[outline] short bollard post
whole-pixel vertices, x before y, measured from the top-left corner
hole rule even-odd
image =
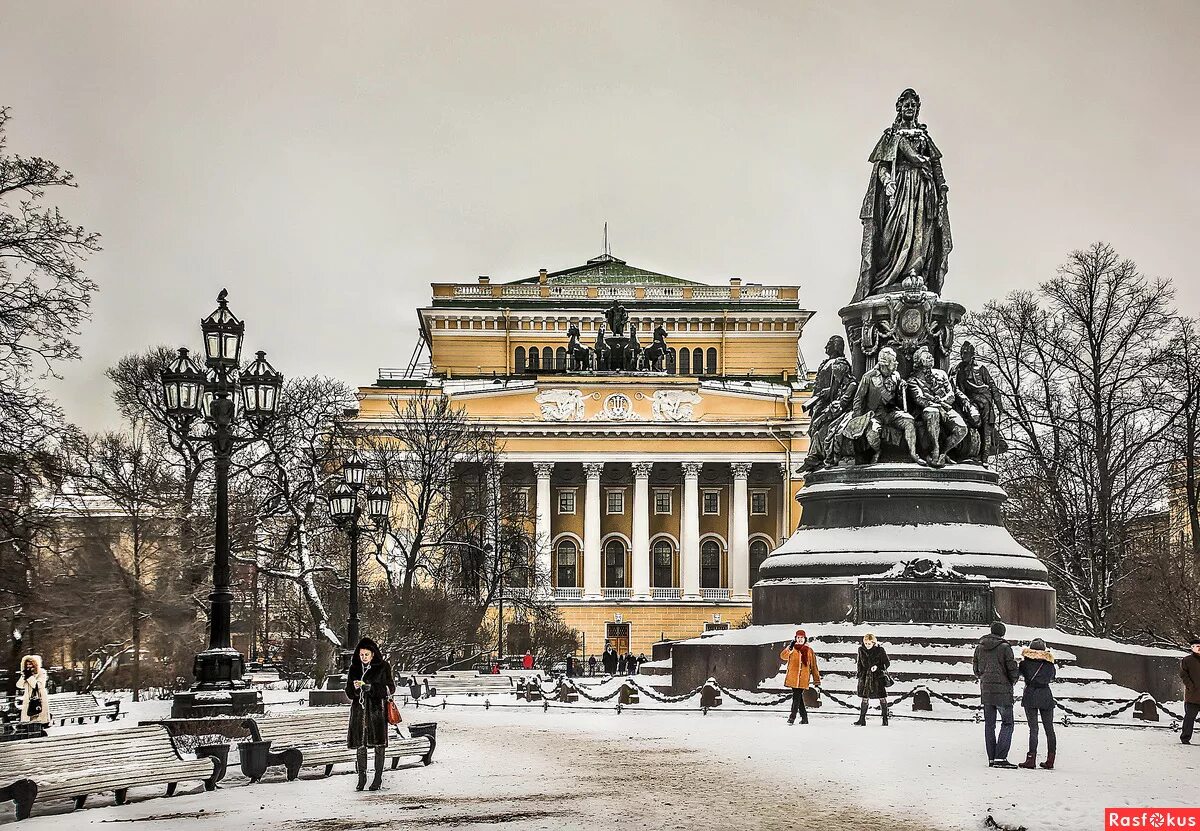
[[[1133,717],[1138,720],[1158,722],[1160,718],[1154,697],[1148,696],[1144,696],[1134,707]]]
[[[924,689],[919,689],[913,692],[913,711],[932,711],[931,697],[928,691]]]
[[[526,685],[525,690],[525,699],[530,702],[542,700],[543,696],[540,684],[540,679],[535,678],[530,680]]]
[[[701,689],[700,696],[700,708],[705,711],[712,708],[721,706],[722,700],[719,689],[716,684],[715,679],[709,678]]]
[[[618,698],[620,705],[638,704],[640,701],[638,690],[629,681],[622,684]]]
[[[571,684],[563,683],[558,686],[558,701],[566,703],[576,703],[579,698],[579,694]]]

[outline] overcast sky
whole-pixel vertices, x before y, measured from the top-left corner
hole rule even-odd
[[[857,214],[870,170],[867,158],[905,86],[920,91],[923,120],[943,152],[955,243],[944,295],[970,306],[1047,278],[1070,250],[1106,239],[1150,274],[1175,278],[1181,310],[1200,314],[1196,265],[1200,123],[1200,2],[817,3],[659,2],[300,3],[0,2],[0,103],[11,106],[10,150],[52,158],[75,172],[81,187],[59,200],[71,219],[103,234],[103,249],[87,267],[102,286],[81,339],[84,361],[66,367],[57,391],[73,420],[91,429],[117,423],[103,370],[122,355],[154,344],[198,341],[198,324],[223,286],[247,325],[246,347],[264,350],[285,374],[327,373],[356,385],[371,383],[379,366],[403,366],[415,342],[415,307],[428,301],[430,281],[515,279],[575,265],[599,253],[606,219],[614,254],[636,265],[691,279],[800,283],[803,304],[816,312],[802,343],[813,364],[855,285],[861,229]]]

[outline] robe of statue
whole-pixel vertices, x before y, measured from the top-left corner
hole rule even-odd
[[[859,283],[853,302],[875,295],[904,290],[901,284],[911,272],[922,278],[926,290],[941,294],[952,244],[939,151],[922,123],[908,129],[896,124],[885,131],[869,158],[873,165],[871,177],[860,213],[863,224],[862,258]],[[881,172],[886,172],[895,186],[894,198],[889,205]]]

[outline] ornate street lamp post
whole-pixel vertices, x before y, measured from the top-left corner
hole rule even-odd
[[[250,441],[235,438],[239,391],[241,396],[241,420],[249,426],[257,439],[274,418],[283,378],[267,361],[264,352],[257,352],[255,361],[239,372],[244,325],[228,308],[226,289],[218,294],[218,308],[201,321],[207,374],[197,366],[184,347],[161,376],[168,412],[185,440],[212,444],[216,477],[216,517],[213,586],[210,599],[209,648],[196,655],[193,667],[195,682],[190,691],[176,695],[172,709],[173,717],[232,713],[239,714],[259,709],[258,696],[243,679],[244,657],[230,645],[231,609],[228,479],[233,452]],[[205,433],[193,436],[191,427],[201,418],[209,429]]]
[[[334,521],[349,536],[349,589],[347,626],[341,659],[341,675],[331,675],[326,678],[324,690],[310,691],[310,706],[344,704],[344,674],[348,672],[360,635],[359,600],[359,560],[358,545],[361,531],[360,522],[363,510],[359,495],[366,483],[368,466],[360,453],[354,449],[343,464],[342,477],[328,496],[329,512]],[[384,526],[391,514],[391,495],[381,486],[377,484],[366,489],[366,512],[377,527]]]

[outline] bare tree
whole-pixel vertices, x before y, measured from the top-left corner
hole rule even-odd
[[[135,424],[130,432],[72,436],[62,444],[63,486],[55,496],[62,506],[55,512],[67,529],[59,552],[58,575],[82,577],[68,582],[80,595],[62,597],[67,607],[59,610],[80,616],[81,630],[96,625],[97,610],[106,609],[114,620],[127,620],[125,631],[132,652],[132,687],[136,701],[142,682],[142,654],[147,631],[163,605],[178,601],[159,591],[157,578],[172,567],[176,549],[173,545],[179,486],[158,444],[147,440],[146,431]]]
[[[1108,244],[1100,243],[1073,253],[1054,278],[1042,284],[1037,293],[1017,292],[964,320],[963,336],[976,342],[998,371],[994,374],[1008,402],[1002,422],[1011,450],[1001,461],[1001,470],[1011,497],[1009,519],[1015,535],[1044,560],[1059,592],[1059,612],[1067,629],[1102,636],[1110,634],[1115,587],[1130,574],[1130,555],[1136,520],[1153,510],[1162,497],[1167,466],[1162,452],[1163,438],[1176,417],[1170,406],[1167,339],[1172,319],[1172,289],[1167,281],[1146,279],[1131,260],[1122,260]]]

